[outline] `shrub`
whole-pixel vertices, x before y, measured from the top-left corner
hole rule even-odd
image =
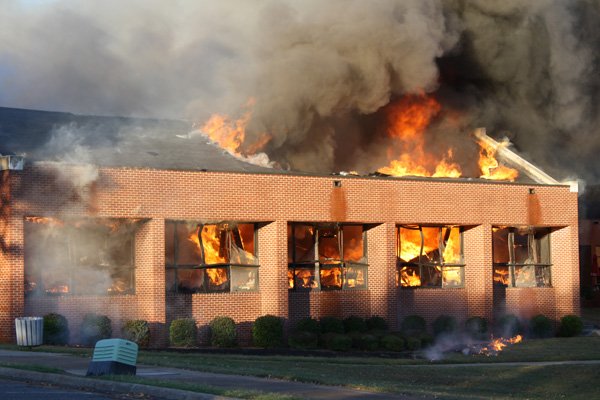
[[[183,318],[179,319],[176,319],[171,322],[169,330],[169,338],[171,346],[180,347],[192,347],[197,345],[197,328],[195,320],[191,318]]]
[[[379,342],[378,338],[374,335],[366,333],[361,333],[356,331],[349,334],[352,340],[352,347],[362,350],[366,350],[371,351],[376,350],[379,346]]]
[[[381,345],[385,350],[394,351],[396,351],[395,352],[404,350],[405,346],[405,340],[395,335],[385,335],[381,340]]]
[[[583,323],[580,317],[576,315],[567,315],[561,318],[560,325],[558,331],[558,336],[565,337],[571,337],[579,335],[583,330]]]
[[[409,350],[413,351],[417,350],[421,348],[421,339],[417,337],[407,337],[405,340],[406,348]]]
[[[326,333],[344,333],[344,325],[341,319],[334,317],[324,317],[320,319],[321,332],[325,334]]]
[[[122,331],[124,338],[134,342],[141,347],[147,347],[150,342],[150,328],[148,322],[144,320],[129,320],[125,322],[122,328]]]
[[[411,315],[404,318],[401,324],[401,330],[404,335],[409,336],[416,336],[422,334],[426,332],[426,322],[424,318],[420,316],[416,315]]]
[[[355,316],[351,316],[343,320],[344,331],[348,333],[353,332],[367,332],[367,326],[366,322],[363,318]]]
[[[421,348],[425,348],[429,346],[433,345],[433,344],[435,340],[433,336],[429,334],[425,333],[417,337],[420,339],[421,343]]]
[[[387,330],[388,329],[388,325],[384,318],[377,316],[372,316],[366,320],[366,322],[368,330],[383,331]]]
[[[99,340],[110,338],[112,334],[111,320],[106,315],[98,315],[93,313],[89,313],[84,316],[81,326],[80,334],[82,343],[87,346],[93,346]]]
[[[506,337],[512,337],[519,334],[523,333],[523,329],[519,319],[513,314],[506,314],[500,318],[497,322],[495,327],[495,331],[497,336]]]
[[[235,322],[232,318],[225,316],[217,316],[210,323],[211,345],[218,347],[234,347],[237,343],[237,335]]]
[[[288,341],[289,346],[293,348],[302,349],[309,349],[318,347],[318,336],[316,333],[304,331],[297,331],[290,334]]]
[[[547,317],[541,314],[531,317],[530,323],[530,327],[531,333],[533,337],[542,338],[547,338],[552,337],[554,333],[552,321]]]
[[[352,344],[352,340],[350,336],[344,334],[334,333],[329,333],[327,341],[327,348],[331,350],[338,351],[347,351],[351,348]]]
[[[456,320],[454,317],[446,315],[439,315],[434,321],[432,325],[434,334],[436,336],[443,334],[450,334],[456,331],[456,327],[457,325]]]
[[[308,317],[299,320],[295,326],[295,332],[308,332],[313,333],[317,335],[321,332],[321,328],[319,323],[320,322],[312,318]]]
[[[266,315],[257,318],[254,323],[252,329],[253,342],[255,346],[262,347],[278,347],[283,345],[283,319],[272,315]]]
[[[480,317],[476,316],[468,318],[465,322],[465,333],[474,339],[484,339],[486,335],[487,331],[487,319]]]
[[[50,313],[43,317],[43,340],[45,344],[54,345],[66,345],[69,340],[69,328],[67,319],[62,315],[54,313]]]

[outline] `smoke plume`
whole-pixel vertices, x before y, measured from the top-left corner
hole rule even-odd
[[[202,2],[149,0],[86,2],[72,0],[10,1],[0,9],[0,106],[59,110],[85,114],[186,118],[200,123],[216,112],[235,116],[250,97],[256,100],[248,132],[250,139],[266,133],[273,137],[264,150],[280,164],[307,171],[328,172],[338,169],[377,169],[385,160],[381,113],[384,106],[408,94],[431,93],[444,108],[428,132],[432,148],[440,142],[460,147],[474,127],[485,126],[492,134],[509,136],[523,154],[559,178],[574,175],[593,181],[600,177],[600,164],[594,162],[600,147],[598,136],[599,94],[600,0],[506,0],[450,0],[294,1],[290,0]]]

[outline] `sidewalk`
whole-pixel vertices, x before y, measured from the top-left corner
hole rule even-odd
[[[109,393],[144,393],[159,399],[203,399],[225,399],[225,397],[137,384],[115,382],[85,377],[90,359],[65,354],[4,350],[0,350],[0,362],[19,365],[40,366],[63,369],[69,375],[36,372],[9,368],[0,368],[0,376],[8,377],[14,379],[46,382],[69,387],[86,387],[97,391]],[[325,399],[329,400],[348,399],[362,400],[391,399],[409,400],[413,397],[374,393],[333,386],[328,386],[294,382],[281,380],[200,372],[180,369],[137,365],[137,376],[141,378],[187,382],[225,389],[241,389],[275,393],[306,399]]]

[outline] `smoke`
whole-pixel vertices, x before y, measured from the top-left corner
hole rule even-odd
[[[523,154],[559,178],[573,175],[593,181],[600,177],[600,164],[593,162],[600,146],[597,136],[600,85],[599,62],[600,29],[596,26],[600,16],[600,0],[514,0],[499,2],[490,0],[302,1],[283,0],[206,2],[149,0],[89,2],[59,0],[32,2],[14,0],[0,8],[0,106],[61,110],[85,114],[186,118],[203,123],[214,112],[236,115],[251,96],[256,100],[248,139],[267,133],[273,136],[265,150],[273,160],[296,169],[318,172],[356,168],[375,170],[385,159],[381,137],[382,107],[406,94],[431,93],[445,108],[429,132],[432,141],[461,145],[473,127],[484,126],[500,136],[507,134]],[[449,122],[450,116],[459,116],[459,123]]]

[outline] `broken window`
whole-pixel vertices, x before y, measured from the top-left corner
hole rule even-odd
[[[462,246],[462,235],[460,227],[454,226],[423,226],[419,225],[411,226],[397,226],[397,260],[396,285],[404,287],[462,287],[464,283],[464,266]]]
[[[168,291],[180,293],[195,293],[245,291],[253,291],[258,290],[258,260],[256,256],[256,223],[208,223],[173,221],[165,221],[165,244],[166,286]]]
[[[114,219],[91,219],[62,221],[57,219],[42,217],[26,217],[24,231],[25,239],[25,295],[41,294],[52,295],[82,295],[125,294],[134,293],[134,235],[138,225],[136,220]]]
[[[493,279],[495,284],[504,286],[517,287],[547,287],[551,286],[550,272],[551,268],[550,257],[550,229],[546,228],[522,227],[493,227],[492,232],[493,254]]]
[[[353,224],[320,224],[292,223],[288,226],[288,289],[306,290],[315,289],[330,290],[353,289],[363,289],[367,287],[367,272],[368,266],[365,254],[364,226]]]

